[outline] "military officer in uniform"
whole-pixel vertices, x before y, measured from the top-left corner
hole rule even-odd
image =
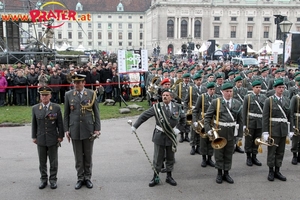
[[[225,82],[229,82],[234,85],[235,84],[234,80],[235,76],[235,72],[232,71],[228,73],[228,79],[225,80]]]
[[[289,133],[289,130],[292,130],[290,122],[291,122],[290,105],[290,100],[286,97],[283,96],[283,92],[285,88],[284,82],[280,79],[274,82],[273,86],[275,89],[275,94],[265,100],[263,111],[262,125],[262,129],[263,133],[262,134],[265,141],[270,141],[270,138],[273,138],[275,144],[279,146],[274,145],[268,146],[267,160],[267,164],[269,167],[268,181],[274,181],[274,177],[282,181],[287,181],[286,177],[281,174],[280,169],[281,168],[285,150],[286,138]],[[275,166],[275,172],[273,171]]]
[[[257,138],[261,138],[262,130],[262,118],[263,106],[264,102],[267,97],[264,95],[260,93],[261,87],[261,81],[257,80],[252,81],[253,93],[251,93],[245,96],[243,104],[243,128],[244,132],[245,140],[244,148],[247,155],[246,165],[251,166],[254,164],[258,166],[262,165],[260,161],[257,158],[258,151],[258,147],[255,143],[255,139]]]
[[[242,87],[246,88],[248,92],[251,92],[252,91],[252,87],[251,82],[252,84],[252,78],[253,74],[252,70],[247,70],[246,73],[246,78],[243,79],[242,83]]]
[[[299,131],[300,127],[299,128],[300,122],[300,98],[299,93],[292,97],[290,105],[290,110],[292,119],[292,123],[294,134],[290,135],[289,135],[292,139],[292,144],[291,151],[293,154],[292,162],[290,162],[294,165],[297,165],[300,160],[300,135]],[[296,79],[298,87],[299,87],[300,83],[300,77],[297,77]]]
[[[44,189],[47,185],[48,180],[47,167],[47,158],[49,158],[50,168],[50,173],[49,180],[51,189],[56,189],[57,187],[58,156],[58,147],[63,140],[64,135],[62,115],[60,105],[50,102],[52,89],[46,86],[42,86],[39,90],[41,102],[32,107],[32,135],[33,143],[37,144],[37,147],[39,159],[39,169],[41,175],[39,189]]]
[[[162,97],[163,101],[153,105],[151,108],[142,113],[132,127],[132,131],[136,132],[136,130],[139,126],[150,118],[155,116],[156,122],[155,128],[153,134],[152,140],[154,144],[154,153],[153,164],[155,169],[153,179],[149,182],[149,187],[154,187],[157,183],[158,185],[157,178],[161,169],[164,158],[166,155],[166,167],[167,175],[166,182],[173,186],[177,185],[176,181],[173,178],[171,173],[175,162],[174,155],[176,151],[177,142],[176,135],[174,129],[178,123],[179,124],[184,125],[186,120],[185,115],[182,109],[180,104],[174,103],[172,101],[172,92],[168,89],[163,89],[162,92]]]
[[[223,148],[219,149],[215,149],[215,166],[218,170],[216,181],[219,185],[224,180],[231,184],[235,181],[230,177],[229,172],[231,168],[232,164],[232,157],[234,149],[235,143],[235,137],[238,133],[242,134],[243,125],[242,124],[242,104],[238,101],[232,98],[233,86],[231,83],[226,83],[222,85],[222,95],[224,96],[213,100],[206,113],[204,123],[206,131],[208,135],[212,136],[213,127],[216,129],[221,128],[217,131],[220,137],[224,137],[227,141],[227,144]],[[213,119],[213,125],[211,124]]]
[[[194,107],[198,98],[201,94],[206,92],[206,87],[202,86],[201,83],[201,74],[195,74],[193,78],[195,84],[190,86],[187,94],[184,101],[184,108],[186,114],[188,110],[192,111]],[[192,127],[191,128],[191,133],[190,142],[191,148],[190,155],[195,155],[195,153],[199,153],[200,155],[200,138],[198,134],[194,131]],[[192,113],[189,113],[191,118],[189,119],[192,120]],[[195,147],[196,145],[196,149]]]
[[[290,87],[288,91],[289,91],[289,98],[292,99],[292,97],[300,93],[300,83],[299,85],[300,81],[300,77],[299,76],[295,78],[296,85],[291,87]]]
[[[94,139],[100,135],[101,126],[100,123],[100,116],[98,104],[95,102],[96,94],[93,90],[87,89],[84,87],[85,83],[85,75],[80,74],[76,74],[71,78],[74,83],[74,89],[66,93],[65,98],[64,121],[64,127],[65,133],[69,141],[72,140],[73,150],[75,158],[75,167],[77,171],[77,182],[74,189],[80,189],[84,183],[88,189],[94,187],[91,181],[92,171],[92,158]]]
[[[212,101],[214,99],[218,97],[219,96],[215,94],[215,83],[211,82],[207,84],[207,92],[200,95],[197,100],[195,107],[193,111],[193,121],[195,128],[200,125],[196,122],[198,121],[204,121],[204,117],[206,112]],[[215,167],[215,163],[212,161],[213,151],[214,153],[212,146],[211,147],[211,142],[207,136],[207,135],[200,137],[199,133],[198,135],[196,136],[200,138],[200,155],[202,155],[202,161],[201,165],[202,167],[206,167],[208,165]],[[201,109],[205,108],[204,109],[204,110]],[[204,101],[204,106],[203,104]]]
[[[216,78],[215,81],[216,79],[215,94],[222,96],[220,95],[222,95],[221,92],[221,87],[224,81],[224,80],[221,74],[217,73],[219,74],[216,74]]]

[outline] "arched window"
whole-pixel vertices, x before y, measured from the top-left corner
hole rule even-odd
[[[201,38],[201,22],[198,20],[196,20],[194,24],[194,37],[197,38]]]
[[[182,20],[181,23],[181,38],[187,37],[187,27],[188,29],[187,25],[187,21],[186,20]]]
[[[172,38],[174,37],[174,21],[172,20],[168,20],[167,23],[167,37]]]

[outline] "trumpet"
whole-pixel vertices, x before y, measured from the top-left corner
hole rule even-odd
[[[192,117],[193,119],[192,114],[192,108],[191,108],[187,110],[186,117],[186,123],[187,125],[191,125],[192,123]]]
[[[248,136],[252,136],[250,133],[249,129],[247,127],[243,130],[245,131],[243,132],[245,137]]]
[[[204,123],[204,119],[200,120],[197,120],[199,121],[193,123],[192,126],[193,130],[203,138],[207,138],[208,137],[206,133],[205,134]],[[194,124],[196,123],[197,125]]]
[[[227,144],[227,140],[223,137],[220,137],[218,133],[216,132],[221,129],[218,129],[212,128],[212,133],[213,135],[211,139],[212,140],[211,144],[212,148],[216,149],[220,149],[225,148],[223,147]]]
[[[255,141],[255,145],[258,145],[256,146],[263,144],[261,145],[272,146],[277,146],[278,147],[277,143],[276,145],[273,138],[269,137],[267,141],[268,142],[264,142],[261,138],[256,138]]]

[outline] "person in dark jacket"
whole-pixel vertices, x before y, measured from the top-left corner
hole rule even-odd
[[[14,68],[12,67],[10,67],[8,73],[6,74],[6,78],[8,85],[8,87],[10,87],[14,86],[14,77],[15,79]],[[13,88],[9,88],[6,90],[7,92],[8,105],[13,105],[14,99],[14,90]]]
[[[23,106],[25,105],[25,101],[26,89],[27,88],[23,87],[27,85],[27,80],[24,76],[22,71],[20,70],[18,70],[17,75],[14,79],[14,85],[18,87],[15,89],[16,95],[16,101],[17,105],[21,105]]]
[[[62,85],[68,85],[67,78],[66,79],[66,74],[62,72],[62,69],[60,68],[57,69],[57,74],[61,79]],[[68,88],[68,86],[64,86],[60,87],[60,102],[58,102],[63,104],[64,102],[65,93]]]
[[[59,103],[59,96],[60,86],[54,86],[57,85],[61,85],[62,83],[60,76],[57,75],[57,72],[54,68],[53,70],[53,74],[50,78],[49,84],[51,85],[52,91],[52,95],[51,102],[58,103]]]
[[[96,84],[96,81],[100,82],[100,75],[97,71],[96,67],[94,67],[92,68],[91,77],[91,84]]]
[[[110,79],[111,80],[113,76],[112,71],[110,67],[111,67],[111,63],[109,62],[100,72],[100,83],[106,83],[107,79]],[[106,91],[105,94],[103,96],[102,100],[103,102],[105,101]],[[106,86],[107,85],[104,85],[104,89]]]
[[[29,86],[30,86],[28,90],[29,94],[29,100],[30,106],[32,106],[36,104],[37,98],[37,87],[36,87],[38,84],[38,74],[36,74],[34,68],[35,70],[34,65],[32,67],[31,65],[30,72],[27,76],[27,82]]]
[[[83,71],[79,73],[84,75],[86,76],[85,79],[85,83],[86,83],[85,87],[89,89],[91,89],[91,85],[92,81],[91,78],[91,74],[87,65],[84,65],[83,67]]]

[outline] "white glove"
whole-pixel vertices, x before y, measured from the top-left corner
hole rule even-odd
[[[289,132],[289,138],[292,138],[294,134],[294,132]]]
[[[209,136],[213,136],[212,131],[213,130],[209,130],[207,133]]]
[[[198,122],[194,122],[193,124],[196,129],[198,126]]]
[[[180,133],[180,130],[175,127],[174,126],[173,130],[176,136],[177,135]]]
[[[132,133],[136,133],[136,129],[133,125],[132,127],[131,125]]]
[[[247,126],[243,126],[243,133],[245,131],[246,127]]]
[[[262,135],[263,140],[266,141],[267,141],[269,137],[269,133],[267,132],[263,132]]]

